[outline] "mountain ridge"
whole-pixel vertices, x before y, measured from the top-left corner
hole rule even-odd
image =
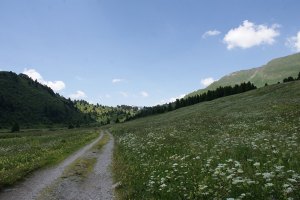
[[[296,53],[291,55],[275,58],[266,63],[266,64],[259,67],[250,68],[250,69],[236,71],[222,77],[222,78],[203,89],[200,89],[190,93],[185,97],[197,95],[207,91],[215,89],[220,86],[234,86],[235,84],[239,84],[243,82],[247,82],[249,81],[259,88],[259,87],[263,87],[266,83],[269,84],[274,84],[278,82],[282,82],[283,79],[290,76],[297,77],[300,70],[300,53]]]

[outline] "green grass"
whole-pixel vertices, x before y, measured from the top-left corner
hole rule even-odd
[[[82,178],[86,178],[90,172],[92,172],[94,166],[97,160],[95,157],[82,157],[84,158],[79,158],[74,161],[64,172],[62,176],[63,178],[72,177]]]
[[[114,155],[113,167],[115,182],[120,181],[123,186],[116,191],[120,199],[225,199],[229,198],[240,199],[300,199],[300,89],[300,80],[289,83],[269,86],[245,93],[226,97],[184,108],[164,114],[144,118],[113,126],[111,130],[115,137],[116,145]]]
[[[98,131],[91,129],[73,129],[71,130],[63,130],[49,131],[45,130],[16,133],[0,133],[0,188],[4,186],[13,184],[24,177],[31,172],[39,168],[57,163],[65,158],[73,152],[89,142],[99,135]]]
[[[92,147],[93,150],[98,151],[102,150],[102,147],[107,144],[110,139],[110,136],[108,134],[104,134],[100,141]]]
[[[108,134],[105,134],[98,143],[97,143],[91,148],[89,152],[91,154],[83,156],[77,159],[64,171],[63,176],[64,177],[72,177],[82,178],[82,179],[86,178],[89,174],[93,170],[97,160],[97,154],[101,151],[103,146],[106,145],[110,138]]]

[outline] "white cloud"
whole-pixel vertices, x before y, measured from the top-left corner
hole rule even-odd
[[[23,74],[26,74],[27,75],[34,80],[37,80],[39,82],[44,82],[44,81],[41,75],[34,69],[29,69],[25,68],[23,72]]]
[[[55,91],[59,91],[65,88],[65,83],[62,81],[52,81],[54,82],[50,81],[48,81],[47,80],[46,85],[51,88]]]
[[[143,96],[141,97],[148,97],[149,95],[146,91],[142,91],[140,94]]]
[[[85,93],[82,91],[79,90],[77,91],[73,94],[69,95],[70,98],[74,100],[77,99],[78,100],[79,99],[83,99],[87,97]]]
[[[168,102],[173,102],[177,100],[175,99],[180,99],[184,97],[186,94],[183,94],[179,95],[180,96],[170,98]]]
[[[112,83],[118,83],[126,81],[123,79],[116,78],[114,79],[112,79]]]
[[[129,96],[128,93],[124,92],[120,92],[121,95],[126,98]]]
[[[202,79],[201,82],[202,86],[206,87],[213,83],[215,80],[211,77],[207,77],[209,78]]]
[[[221,34],[221,32],[217,30],[211,30],[207,31],[202,35],[202,39],[203,37],[204,39],[210,36],[216,36],[220,34]]]
[[[291,37],[287,38],[286,45],[291,48],[292,48],[293,51],[300,52],[300,31],[299,31],[296,36]]]
[[[62,81],[48,81],[44,80],[40,73],[39,73],[34,69],[27,69],[26,67],[22,73],[27,75],[34,80],[36,80],[40,83],[46,85],[56,92],[61,90],[65,88],[66,87],[64,82]]]
[[[254,46],[258,46],[264,44],[272,45],[275,41],[275,37],[279,36],[280,34],[278,30],[279,26],[278,24],[274,24],[270,27],[269,27],[265,25],[256,25],[253,23],[247,20],[245,20],[242,25],[236,28],[231,29],[225,36],[223,40],[229,50],[238,47],[244,49],[249,48]]]
[[[176,97],[172,97],[166,100],[161,100],[161,102],[159,103],[163,104],[167,103],[174,102],[177,100],[175,99],[180,99],[186,96],[186,94],[182,94]]]

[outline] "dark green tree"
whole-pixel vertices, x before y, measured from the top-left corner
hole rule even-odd
[[[74,127],[74,126],[71,122],[68,126],[68,129],[73,129]]]
[[[181,107],[180,102],[179,98],[178,100],[177,98],[175,104],[175,109],[177,109]]]
[[[290,77],[283,79],[283,82],[289,82],[294,81],[294,78],[290,76]]]
[[[168,106],[168,111],[172,111],[173,109],[172,103],[169,103]]]
[[[11,132],[19,132],[20,131],[20,127],[18,123],[16,122],[15,122],[12,127],[11,130]]]

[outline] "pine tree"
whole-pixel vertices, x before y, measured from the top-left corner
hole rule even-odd
[[[20,131],[20,127],[18,123],[16,122],[15,122],[12,127],[11,130],[11,132],[19,132]]]
[[[173,110],[172,103],[169,103],[168,106],[168,111],[172,111]]]

